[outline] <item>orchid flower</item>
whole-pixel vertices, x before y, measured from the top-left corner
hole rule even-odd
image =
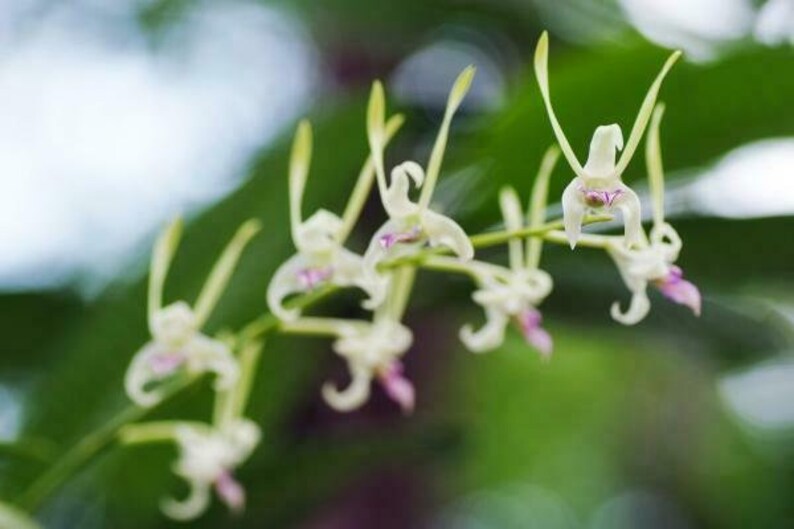
[[[402,162],[391,171],[391,181],[387,184],[384,165],[384,149],[387,130],[384,124],[385,100],[383,88],[380,82],[375,82],[372,89],[368,111],[368,138],[375,166],[380,196],[389,219],[374,235],[364,255],[365,267],[371,274],[377,275],[377,265],[387,257],[397,257],[411,254],[426,244],[447,247],[461,259],[471,260],[475,253],[467,234],[455,221],[428,208],[440,169],[452,119],[470,87],[475,71],[473,67],[468,67],[457,77],[449,96],[443,120],[428,163],[426,172],[418,163],[411,161]],[[412,201],[409,195],[412,182],[421,192],[418,202]]]
[[[647,294],[647,286],[651,284],[659,289],[662,294],[673,302],[687,306],[698,316],[701,311],[701,296],[697,287],[683,278],[682,269],[675,265],[682,247],[682,242],[677,232],[664,218],[664,182],[659,135],[660,122],[663,115],[663,106],[659,103],[653,113],[646,148],[646,162],[648,170],[653,209],[653,226],[648,239],[642,230],[640,245],[636,248],[627,248],[620,237],[615,237],[587,234],[582,236],[581,242],[590,246],[604,248],[614,261],[625,284],[633,295],[628,307],[624,312],[617,301],[611,307],[611,316],[617,321],[626,325],[636,324],[646,316],[650,309],[650,301]]]
[[[681,239],[673,227],[664,220],[664,181],[659,132],[665,106],[658,104],[653,113],[649,134],[646,144],[646,160],[653,206],[653,226],[651,230],[649,243],[644,242],[641,248],[634,250],[612,242],[607,247],[608,252],[615,262],[626,285],[632,293],[632,299],[628,309],[624,313],[616,301],[611,308],[611,314],[614,319],[627,325],[635,324],[646,316],[650,308],[646,290],[649,282],[658,288],[663,295],[672,301],[689,307],[696,316],[701,314],[701,296],[698,288],[692,283],[684,279],[682,269],[674,264],[678,258],[682,245]]]
[[[302,220],[302,201],[311,158],[312,144],[311,125],[304,120],[299,126],[293,144],[289,175],[290,215],[292,238],[298,253],[281,265],[274,275],[268,287],[267,298],[270,310],[282,320],[295,320],[301,313],[296,309],[288,309],[283,306],[283,300],[291,294],[310,291],[322,285],[333,285],[341,287],[357,286],[367,293],[370,300],[366,305],[380,303],[385,295],[385,283],[383,279],[362,272],[363,261],[360,256],[344,248],[343,243],[359,215],[374,178],[374,169],[371,155],[365,163],[343,218],[325,209],[320,209],[306,220]],[[388,142],[402,124],[402,116],[394,116],[384,126],[384,142]]]
[[[351,378],[349,385],[345,389],[340,389],[329,382],[322,387],[322,394],[327,403],[337,411],[345,412],[357,409],[369,399],[372,379],[377,379],[388,396],[400,406],[404,413],[409,413],[413,410],[415,401],[415,391],[413,385],[403,374],[403,367],[400,359],[412,344],[413,336],[411,330],[394,319],[385,315],[383,311],[375,313],[374,322],[325,318],[304,318],[284,325],[283,329],[288,332],[331,335],[336,337],[332,347],[336,353],[346,360]]]
[[[542,247],[542,239],[528,238],[526,242],[515,238],[509,242],[509,269],[482,262],[474,262],[458,265],[459,269],[469,273],[480,287],[472,295],[473,300],[485,309],[486,323],[476,332],[470,324],[460,330],[460,339],[468,349],[474,352],[482,352],[498,348],[503,342],[507,324],[512,320],[517,323],[526,341],[546,358],[551,354],[553,346],[552,338],[542,326],[542,316],[537,307],[552,290],[552,279],[546,272],[538,268]],[[538,228],[544,221],[548,182],[559,154],[559,150],[553,147],[546,152],[534,184],[529,213],[529,227]],[[504,188],[500,194],[500,204],[506,229],[511,232],[523,228],[523,215],[517,193],[511,188]],[[430,266],[436,266],[446,258],[437,258]]]
[[[245,507],[245,492],[242,486],[234,477],[233,471],[246,460],[259,442],[261,435],[258,426],[250,420],[239,418],[221,427],[211,427],[198,423],[189,423],[179,424],[174,428],[173,438],[177,445],[180,455],[173,467],[174,473],[183,478],[190,487],[190,492],[184,500],[165,499],[161,505],[164,513],[171,518],[182,521],[192,520],[205,511],[209,504],[211,491],[213,487],[220,500],[234,512],[239,512]]]
[[[619,125],[615,124],[600,126],[596,129],[590,144],[589,156],[584,166],[580,164],[562,129],[553,109],[549,93],[548,70],[548,35],[545,31],[539,39],[535,53],[534,66],[541,94],[555,135],[565,157],[576,176],[566,188],[562,197],[565,231],[571,247],[575,247],[580,236],[582,222],[589,209],[607,213],[617,208],[622,212],[625,228],[625,242],[629,247],[640,244],[642,237],[640,202],[635,192],[621,181],[622,175],[632,158],[648,124],[657,96],[664,78],[680,56],[680,51],[674,52],[667,60],[651,86],[643,101],[624,149],[623,134]],[[616,150],[622,153],[616,163]]]
[[[261,229],[257,221],[248,221],[241,226],[216,263],[194,306],[190,307],[185,301],[178,301],[163,307],[162,302],[164,282],[181,234],[182,224],[180,220],[176,220],[165,230],[156,243],[152,256],[148,295],[148,323],[152,339],[136,353],[125,375],[125,388],[130,399],[140,406],[149,407],[156,405],[163,397],[163,390],[160,383],[181,370],[192,375],[208,372],[216,373],[215,388],[219,390],[230,387],[238,377],[238,365],[228,346],[221,341],[208,337],[200,331],[220,297],[248,241]]]

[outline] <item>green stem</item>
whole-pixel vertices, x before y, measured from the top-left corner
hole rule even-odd
[[[34,481],[17,499],[16,504],[31,513],[36,509],[71,476],[78,472],[92,459],[113,443],[122,427],[130,423],[140,420],[163,403],[179,394],[198,379],[193,377],[179,380],[165,390],[164,396],[160,404],[153,408],[144,408],[132,405],[125,408],[100,427],[84,437]]]

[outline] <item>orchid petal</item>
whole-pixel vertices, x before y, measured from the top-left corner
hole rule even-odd
[[[376,173],[374,155],[370,153],[361,169],[354,188],[349,198],[344,212],[342,216],[343,221],[342,225],[337,233],[337,241],[341,244],[346,240],[354,226],[369,195],[371,190],[373,179]],[[402,126],[404,122],[404,115],[397,114],[391,117],[385,125],[385,129],[384,148]]]
[[[514,188],[506,187],[501,190],[499,197],[500,206],[506,229],[511,232],[521,230],[523,223],[523,216],[518,196]],[[510,269],[517,270],[522,268],[523,260],[522,241],[517,238],[513,238],[508,243],[509,249]]]
[[[214,387],[217,391],[226,390],[232,387],[239,378],[240,370],[236,359],[227,346],[221,342],[214,340],[202,335],[197,335],[191,343],[187,361],[188,370],[196,374],[207,372],[213,372],[216,376]]]
[[[669,223],[664,222],[654,226],[651,230],[650,235],[651,245],[656,248],[659,248],[662,252],[665,260],[669,263],[675,262],[678,258],[683,245],[682,241],[678,233]]]
[[[163,289],[166,276],[183,231],[183,223],[180,218],[176,218],[167,227],[158,238],[153,249],[150,267],[150,275],[148,289],[148,318],[150,330],[153,324],[153,319],[162,307]]]
[[[683,278],[683,272],[676,266],[672,266],[668,276],[662,280],[657,281],[657,285],[662,294],[671,301],[689,307],[696,316],[700,316],[701,312],[702,301],[701,294],[697,286]]]
[[[299,237],[298,230],[302,223],[301,206],[311,158],[312,148],[312,133],[311,124],[306,120],[302,120],[298,127],[293,142],[290,161],[289,178],[290,212],[290,219],[293,239],[296,245]]]
[[[183,500],[178,500],[167,498],[161,502],[161,509],[165,515],[175,520],[182,521],[187,521],[195,519],[207,509],[210,499],[210,488],[209,484],[193,481],[189,481],[190,491],[187,497]]]
[[[388,397],[397,403],[405,414],[409,414],[413,411],[415,404],[415,389],[411,381],[403,375],[403,365],[399,362],[393,362],[379,377],[382,386]]]
[[[402,218],[419,213],[419,207],[415,203],[411,201],[409,196],[410,186],[410,181],[413,180],[415,186],[421,187],[424,180],[424,171],[416,162],[408,161],[397,166],[392,170],[391,177],[391,183],[383,200],[383,204],[390,218]]]
[[[643,320],[650,310],[650,302],[644,285],[643,288],[633,290],[630,304],[628,308],[624,313],[621,309],[618,301],[614,302],[611,307],[610,312],[612,318],[620,323],[627,325],[633,325]]]
[[[195,304],[196,326],[201,327],[211,313],[228,283],[243,251],[249,242],[261,229],[261,223],[257,220],[251,219],[242,224],[224,250],[214,266]]]
[[[640,200],[636,193],[628,186],[621,184],[619,188],[622,192],[618,197],[614,199],[613,206],[621,210],[623,217],[626,245],[630,247],[642,244],[644,240],[645,236],[641,223]]]
[[[617,164],[614,174],[619,177],[624,171],[631,160],[649,121],[662,83],[664,79],[672,67],[682,54],[681,51],[675,51],[667,60],[646,94],[634,123],[625,148]]]
[[[607,177],[614,174],[616,153],[623,148],[623,138],[622,131],[619,125],[614,124],[597,127],[591,140],[588,158],[584,167],[584,171],[588,176],[599,177]]]
[[[456,222],[449,218],[433,211],[428,210],[423,213],[422,220],[422,227],[427,235],[430,246],[442,246],[447,247],[461,259],[465,261],[471,260],[474,255],[474,249],[470,240],[466,233]]]
[[[383,156],[383,151],[385,147],[386,135],[384,120],[385,120],[385,96],[382,83],[379,81],[375,81],[372,87],[368,104],[367,115],[367,136],[376,173],[379,191],[382,200],[384,200],[386,195],[388,185],[386,179]]]
[[[230,472],[225,472],[215,481],[215,490],[222,502],[234,513],[239,513],[244,510],[246,499],[245,489],[242,486],[233,476]]]
[[[146,345],[135,355],[126,372],[124,382],[126,392],[129,398],[139,406],[147,408],[151,407],[159,403],[164,396],[163,388],[145,389],[151,382],[161,380],[165,375],[157,375],[152,372],[151,365],[152,359],[158,354],[162,353],[162,347],[152,341]]]
[[[351,369],[351,380],[348,386],[342,390],[330,383],[324,384],[322,388],[322,395],[328,405],[340,412],[347,412],[358,408],[365,403],[370,394],[370,387],[372,376],[371,372],[361,368],[357,369]]]
[[[302,255],[298,254],[289,259],[279,267],[273,276],[268,286],[267,295],[267,303],[270,311],[282,321],[293,321],[300,316],[301,311],[297,309],[287,309],[283,304],[284,299],[291,294],[303,291],[303,287],[299,283],[298,278],[298,274],[309,265],[308,261]]]
[[[664,110],[664,105],[659,102],[654,110],[651,120],[650,127],[646,143],[646,163],[649,179],[650,192],[652,199],[654,226],[661,226],[664,222],[664,177],[659,134],[660,136],[660,125]]]
[[[549,181],[560,154],[560,149],[556,145],[548,148],[544,154],[539,170],[534,182],[528,210],[528,226],[533,229],[540,228],[545,220]],[[533,269],[539,266],[543,243],[543,239],[539,237],[529,237],[526,244],[526,265],[528,269]]]
[[[539,87],[553,131],[563,153],[571,168],[577,176],[584,176],[584,171],[564,133],[555,113],[550,99],[548,75],[548,50],[549,46],[548,37],[548,33],[544,31],[539,40],[536,49],[534,59],[534,67]]]
[[[486,322],[480,329],[475,331],[472,325],[468,324],[461,328],[459,333],[459,337],[463,344],[471,351],[475,353],[480,353],[498,348],[503,342],[508,319],[504,312],[486,307],[485,312]]]
[[[581,234],[581,226],[585,216],[586,210],[586,205],[581,195],[579,179],[574,178],[566,187],[562,195],[563,221],[566,235],[570,245],[571,249],[574,249]]]
[[[449,95],[443,120],[431,153],[427,166],[426,183],[423,187],[419,201],[420,208],[424,210],[428,208],[439,174],[447,142],[452,118],[468,92],[475,74],[476,70],[473,66],[468,66],[459,74],[454,83]]]

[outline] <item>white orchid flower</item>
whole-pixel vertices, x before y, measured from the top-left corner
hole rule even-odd
[[[250,220],[241,226],[216,263],[193,308],[182,300],[163,307],[162,300],[164,282],[180,237],[182,226],[181,220],[177,220],[168,227],[156,242],[152,257],[148,297],[148,322],[152,340],[136,353],[125,375],[125,388],[130,399],[140,406],[149,407],[156,405],[164,395],[160,383],[181,370],[189,374],[195,375],[206,372],[213,372],[217,376],[215,386],[217,390],[228,388],[235,382],[239,371],[237,362],[226,344],[202,334],[200,330],[218,301],[245,246],[260,229],[258,222]]]
[[[617,321],[626,325],[636,324],[649,313],[651,305],[646,291],[649,284],[657,287],[662,294],[673,302],[687,306],[698,316],[701,311],[701,296],[697,286],[684,279],[682,269],[675,265],[682,247],[681,239],[676,231],[664,218],[664,181],[659,136],[659,129],[664,107],[660,104],[653,113],[646,149],[646,160],[649,176],[654,221],[649,241],[642,230],[640,245],[635,248],[628,248],[620,237],[614,237],[585,234],[580,241],[589,246],[604,248],[614,261],[624,282],[633,295],[627,310],[622,310],[618,301],[611,306],[611,316]]]
[[[632,158],[648,124],[657,96],[664,78],[680,56],[680,51],[674,52],[667,60],[651,86],[641,106],[624,149],[623,134],[619,124],[600,126],[596,129],[590,144],[589,156],[584,166],[580,164],[561,127],[553,109],[549,93],[548,70],[548,35],[545,31],[539,39],[535,53],[534,66],[542,97],[556,138],[566,159],[576,176],[566,188],[562,196],[565,230],[571,248],[575,247],[580,236],[582,222],[588,210],[607,212],[617,209],[621,211],[625,228],[625,243],[629,246],[640,244],[642,237],[640,202],[635,192],[621,181],[622,175]],[[616,151],[624,151],[616,162]]]
[[[415,401],[415,391],[413,385],[403,374],[403,367],[400,359],[411,346],[413,339],[411,330],[394,319],[378,312],[372,322],[326,318],[304,318],[284,325],[282,330],[304,334],[317,334],[330,335],[336,338],[332,346],[335,352],[346,360],[351,379],[347,387],[340,389],[331,383],[326,383],[322,389],[322,394],[327,403],[335,410],[345,412],[357,409],[369,399],[372,379],[377,379],[388,396],[400,406],[404,413],[409,413],[413,410]]]
[[[211,491],[213,487],[220,500],[234,512],[239,512],[245,507],[245,492],[242,486],[234,477],[233,471],[246,460],[259,442],[261,435],[258,426],[250,420],[239,418],[219,428],[187,423],[177,425],[174,429],[174,439],[179,450],[179,457],[173,467],[174,473],[183,478],[190,486],[190,492],[184,500],[165,499],[161,505],[164,513],[171,518],[182,521],[192,520],[204,512],[209,504]]]
[[[551,293],[553,283],[549,274],[538,268],[543,240],[529,237],[526,242],[516,238],[509,242],[509,269],[480,262],[458,265],[461,270],[466,271],[475,279],[479,288],[472,295],[473,300],[485,309],[486,323],[477,331],[470,325],[463,326],[459,334],[461,340],[468,349],[474,352],[482,352],[498,348],[503,342],[507,324],[512,320],[516,322],[527,342],[540,352],[544,358],[549,358],[553,348],[552,338],[542,326],[542,315],[536,307]],[[550,148],[545,155],[534,184],[530,207],[529,224],[531,228],[539,227],[545,220],[545,207],[549,179],[559,154],[559,149]],[[500,204],[506,229],[511,232],[523,228],[523,215],[517,194],[512,188],[504,188],[500,195]]]
[[[660,104],[654,109],[646,146],[646,160],[653,206],[653,227],[650,234],[650,242],[643,241],[641,248],[634,250],[611,241],[606,249],[617,265],[624,282],[632,293],[631,303],[624,313],[617,302],[612,305],[611,314],[614,319],[627,325],[638,323],[646,316],[650,309],[650,303],[646,291],[649,282],[657,287],[663,295],[672,301],[689,307],[696,316],[701,314],[701,295],[698,288],[692,283],[684,279],[682,269],[675,265],[682,247],[682,242],[677,232],[664,218],[664,179],[659,132],[664,106]]]
[[[471,260],[475,253],[467,234],[455,221],[428,208],[439,173],[452,119],[470,87],[475,71],[473,67],[468,67],[457,78],[450,93],[444,117],[427,166],[427,172],[416,162],[408,161],[396,166],[391,173],[391,181],[387,183],[383,158],[386,134],[384,122],[385,98],[382,85],[378,82],[374,82],[368,109],[368,136],[374,162],[381,199],[389,219],[374,235],[364,256],[366,269],[373,275],[377,275],[377,265],[387,257],[397,257],[410,254],[426,244],[447,247],[461,259]],[[421,192],[418,202],[412,201],[409,195],[412,182]]]
[[[282,301],[291,294],[311,291],[319,286],[328,284],[342,287],[357,286],[368,294],[371,303],[380,303],[385,295],[385,280],[362,272],[363,261],[360,256],[344,248],[343,243],[359,215],[374,178],[374,169],[371,155],[365,163],[343,218],[325,209],[320,209],[306,220],[302,219],[302,200],[310,164],[312,147],[311,125],[304,120],[299,126],[293,144],[289,175],[290,215],[293,242],[299,252],[281,265],[274,275],[268,287],[267,298],[270,310],[282,320],[295,320],[300,314],[299,310],[285,308]],[[393,116],[384,127],[384,142],[388,141],[396,132],[403,122],[402,116]]]

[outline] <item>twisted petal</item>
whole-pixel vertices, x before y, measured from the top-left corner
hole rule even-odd
[[[360,368],[353,368],[351,371],[351,381],[345,389],[341,390],[330,383],[325,383],[322,388],[322,393],[323,397],[329,406],[340,412],[346,412],[354,410],[358,408],[365,403],[369,396],[370,392],[370,386],[372,375],[368,370]]]
[[[334,213],[324,209],[319,209],[297,227],[295,231],[294,240],[295,245],[299,252],[308,255],[326,253],[335,250],[339,245],[337,238],[339,233],[343,228],[343,221],[339,216]]]
[[[227,346],[221,342],[214,340],[202,335],[197,335],[189,346],[188,369],[193,373],[212,372],[216,374],[216,378],[214,386],[216,390],[223,390],[231,388],[240,376],[240,370],[238,362]]]
[[[210,496],[210,485],[208,484],[192,480],[188,482],[190,489],[188,496],[183,500],[179,501],[171,498],[164,499],[161,503],[161,508],[165,515],[173,519],[180,521],[188,521],[196,518],[206,510],[209,504]]]
[[[619,125],[614,124],[597,127],[591,140],[589,154],[584,169],[587,174],[593,176],[604,177],[613,174],[615,167],[615,163],[616,151],[623,149],[623,138],[622,131]]]
[[[613,201],[613,206],[621,210],[623,217],[626,243],[629,247],[642,244],[644,238],[644,234],[641,223],[641,215],[639,198],[631,188],[621,183],[618,189],[622,191]]]
[[[410,181],[413,180],[415,187],[421,187],[425,176],[424,171],[420,165],[412,161],[407,161],[393,168],[391,175],[391,182],[383,199],[384,207],[390,218],[403,218],[418,213],[419,209],[418,205],[411,201],[409,196],[410,186]]]
[[[650,302],[644,285],[643,288],[634,290],[633,289],[631,301],[629,307],[625,312],[621,311],[619,302],[614,302],[611,307],[610,312],[612,318],[620,323],[627,325],[633,325],[641,321],[648,313],[650,309]]]
[[[654,226],[651,230],[650,234],[651,246],[657,248],[661,251],[666,262],[671,263],[677,261],[682,245],[682,241],[676,230],[668,223],[663,222]]]
[[[565,232],[572,249],[575,248],[581,233],[581,227],[586,211],[586,205],[583,199],[580,189],[580,179],[574,178],[565,189],[562,196],[563,217]]]
[[[283,306],[283,300],[292,294],[303,291],[304,287],[299,280],[299,276],[300,272],[308,267],[309,263],[302,255],[296,254],[280,266],[275,273],[269,284],[267,292],[267,301],[270,311],[283,321],[293,321],[300,316],[300,310],[296,309],[288,309]]]
[[[455,222],[451,219],[445,216],[429,210],[423,211],[422,226],[427,236],[431,246],[443,246],[447,247],[461,259],[465,261],[471,260],[474,255],[474,249],[469,238],[463,229]]]
[[[459,336],[463,344],[472,352],[479,353],[495,349],[503,343],[506,326],[508,322],[508,317],[504,312],[494,309],[486,307],[485,312],[486,322],[480,329],[475,331],[472,325],[468,324],[461,328]]]
[[[382,304],[386,297],[389,280],[387,276],[370,272],[365,268],[364,259],[360,256],[342,247],[337,255],[334,264],[334,272],[332,283],[339,286],[346,286],[355,285],[366,293],[369,297],[361,304],[366,308],[371,310]]]
[[[173,363],[174,370],[160,369],[158,358],[169,352],[155,342],[149,342],[135,355],[127,370],[124,381],[126,393],[131,400],[141,407],[151,407],[159,403],[163,396],[162,388],[146,389],[149,384],[163,379],[172,373],[181,363]]]

